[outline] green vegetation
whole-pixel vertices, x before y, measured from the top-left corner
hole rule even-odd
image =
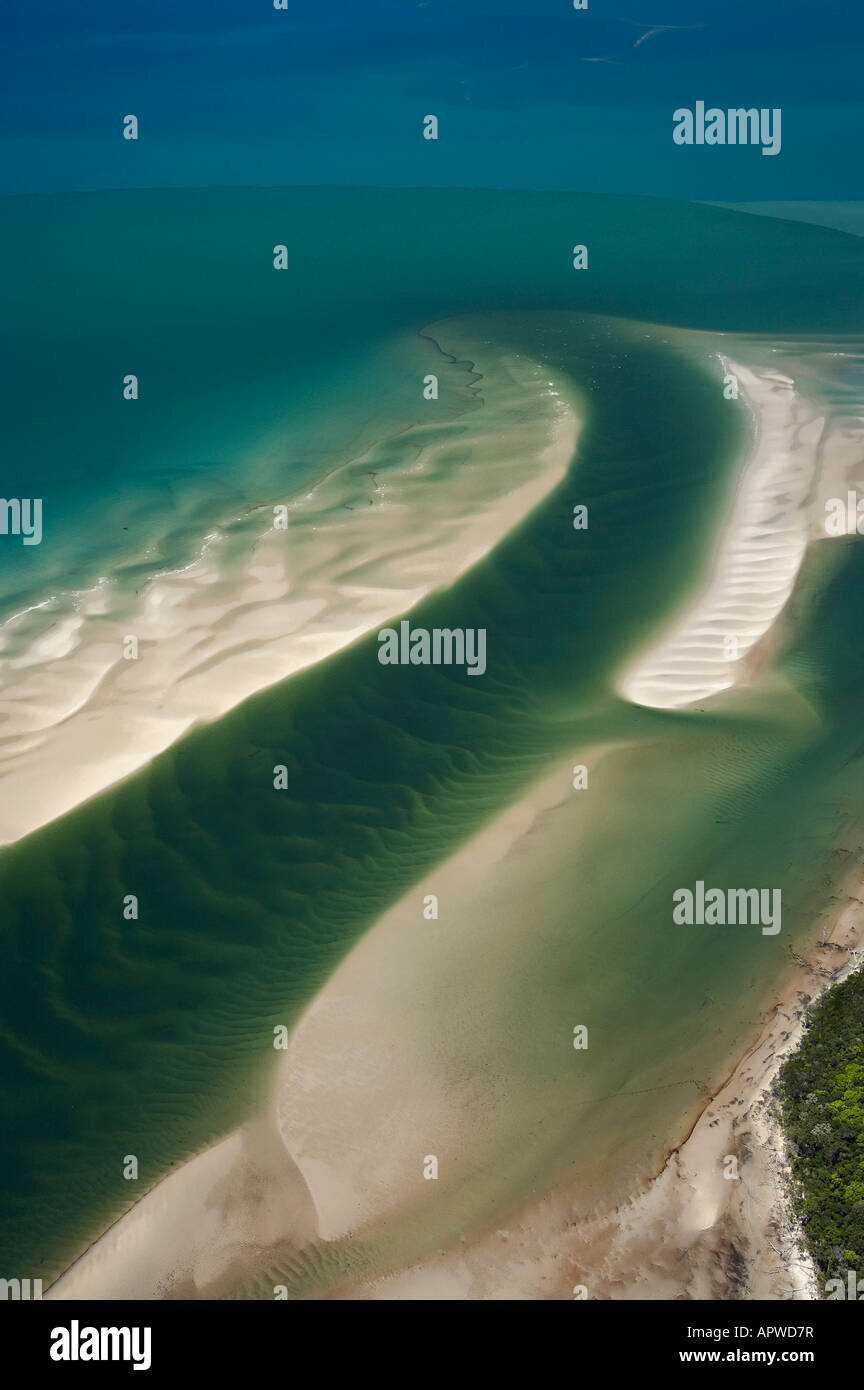
[[[864,1274],[864,972],[859,971],[828,992],[813,1008],[801,1047],[784,1065],[777,1082],[782,1118],[791,1149],[796,1211],[803,1223],[808,1246],[823,1278],[842,1277],[850,1267]]]

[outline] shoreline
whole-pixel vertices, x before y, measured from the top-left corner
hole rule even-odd
[[[615,1229],[610,1250],[599,1272],[608,1297],[627,1297],[629,1250],[643,1230],[662,1225],[663,1233],[654,1246],[652,1258],[663,1271],[669,1288],[652,1296],[705,1299],[737,1297],[760,1300],[808,1300],[819,1296],[815,1269],[789,1201],[790,1168],[785,1136],[775,1105],[772,1089],[785,1060],[796,1051],[804,1032],[807,1012],[822,994],[858,968],[850,953],[864,945],[864,907],[851,899],[838,914],[830,933],[804,957],[798,955],[794,970],[751,1043],[719,1089],[704,1106],[686,1137],[670,1151],[659,1174],[608,1222]],[[737,1160],[738,1180],[726,1179],[723,1169],[730,1155]]]

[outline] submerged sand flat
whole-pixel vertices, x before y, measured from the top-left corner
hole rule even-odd
[[[442,402],[428,401],[428,423],[412,425],[343,464],[303,492],[277,501],[288,509],[285,529],[274,528],[274,503],[228,523],[205,539],[197,562],[147,581],[134,608],[124,611],[111,579],[75,597],[74,608],[27,644],[17,638],[25,614],[0,627],[0,843],[18,839],[141,766],[199,721],[217,718],[251,694],[333,653],[413,605],[432,589],[451,581],[483,556],[562,479],[577,444],[578,418],[566,387],[530,358],[474,343],[457,322],[428,329],[437,373],[462,393],[471,412],[449,420]],[[138,642],[138,659],[125,659],[124,645],[131,634]]]
[[[663,799],[693,773],[696,745],[671,769],[663,745],[645,753],[586,744],[580,751],[601,794],[589,809],[570,789],[570,764],[563,765],[412,892],[358,945],[303,1017],[279,1072],[271,1108],[260,1121],[186,1164],[111,1229],[50,1291],[55,1298],[276,1296],[422,1299],[567,1298],[583,1283],[592,1297],[722,1297],[729,1285],[732,1242],[750,1240],[759,1297],[788,1296],[773,1261],[755,1263],[764,1228],[778,1221],[777,1171],[747,1138],[753,1123],[741,1097],[757,1096],[795,1025],[793,1011],[808,972],[789,972],[787,948],[761,940],[736,943],[758,980],[734,970],[735,991],[725,990],[714,962],[711,999],[683,1018],[674,1010],[676,959],[705,945],[664,932],[661,975],[651,909],[621,934],[616,966],[601,977],[592,967],[610,927],[591,930],[593,894],[617,871],[612,858],[594,889],[585,876],[611,829],[626,830],[615,810],[619,798],[664,777]],[[757,1054],[747,1017],[772,1004],[779,969],[785,994]],[[708,1106],[718,1057],[732,1057],[744,1039],[748,1059]],[[685,1133],[704,1108],[698,1128],[674,1162],[665,1163],[667,1138]],[[621,1013],[640,1016],[640,1058],[635,1060]],[[743,1162],[741,1186],[723,1181],[723,1161],[730,1152]],[[676,817],[668,811],[645,850],[656,854]],[[572,1019],[589,1026],[589,1049],[572,1049]],[[439,918],[425,919],[423,905],[431,891],[438,897]],[[427,1181],[422,1172],[434,1154],[439,1177]],[[641,1186],[653,1167],[663,1174],[645,1193]],[[578,843],[576,868],[563,869]],[[566,883],[551,886],[552,865]],[[561,909],[569,888],[574,907]]]

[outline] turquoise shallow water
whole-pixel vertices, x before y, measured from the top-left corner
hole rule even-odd
[[[17,277],[10,328],[16,341],[6,493],[44,496],[53,529],[31,553],[3,550],[6,605],[120,566],[133,541],[117,533],[116,517],[177,564],[194,551],[207,525],[320,470],[362,439],[412,421],[422,351],[408,369],[386,344],[445,315],[495,310],[494,339],[546,362],[581,391],[587,421],[570,474],[528,519],[456,584],[426,600],[412,617],[416,625],[486,627],[491,660],[482,682],[455,669],[380,667],[374,635],[193,733],[132,778],[0,854],[3,1239],[7,1262],[50,1279],[129,1203],[121,1156],[138,1153],[145,1185],[248,1114],[269,1084],[272,1024],[296,1017],[356,938],[414,882],[575,745],[594,739],[669,740],[677,791],[658,816],[650,777],[629,773],[627,811],[618,810],[621,855],[605,864],[590,825],[579,852],[596,867],[591,900],[596,918],[629,921],[628,954],[613,933],[586,942],[565,932],[567,879],[560,860],[547,902],[548,953],[526,965],[526,998],[541,1007],[548,972],[578,989],[588,950],[593,992],[625,1027],[602,1083],[623,1087],[634,1066],[661,1068],[671,1048],[695,1047],[703,1080],[756,1011],[786,943],[726,937],[711,964],[712,1014],[695,1018],[705,994],[705,952],[691,937],[666,953],[647,1002],[638,985],[667,919],[668,883],[694,880],[707,862],[731,882],[786,873],[789,933],[809,929],[839,828],[863,813],[857,788],[859,656],[849,638],[863,583],[857,543],[841,546],[830,567],[817,566],[784,662],[818,713],[816,729],[767,697],[700,716],[635,712],[610,694],[613,676],[698,575],[748,437],[747,421],[675,342],[640,334],[635,319],[713,330],[834,337],[856,331],[860,313],[864,244],[840,233],[686,204],[542,194],[236,190],[14,200],[4,236]],[[132,424],[115,386],[132,356],[158,405]],[[562,1132],[525,1158],[551,1174],[573,1157]],[[627,1120],[645,1151],[674,1116],[649,1109]],[[590,504],[592,524],[576,547],[570,520],[574,498]],[[531,1063],[541,1068],[545,1033],[528,1007]],[[118,906],[130,891],[145,905],[133,931]],[[272,271],[272,245],[288,244],[291,271]],[[589,245],[590,271],[571,269],[573,243]],[[289,793],[273,793],[273,764],[289,767]],[[463,1196],[479,1220],[489,1195]],[[718,801],[735,828],[717,837]],[[519,1187],[519,1166],[501,1177],[504,1193]],[[57,385],[46,403],[36,362]]]

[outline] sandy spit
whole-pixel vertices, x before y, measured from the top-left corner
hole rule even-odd
[[[142,590],[134,612],[120,612],[109,580],[76,597],[75,612],[55,621],[35,642],[22,643],[16,629],[28,614],[7,620],[0,632],[0,844],[14,842],[140,768],[199,722],[216,719],[254,693],[328,656],[412,608],[431,591],[456,579],[499,543],[562,480],[575,452],[581,422],[561,386],[549,380],[548,369],[521,355],[500,353],[483,348],[482,407],[443,425],[434,417],[374,446],[287,501],[287,525],[266,505],[207,537],[194,564],[153,578]],[[435,328],[450,346],[446,324]]]

